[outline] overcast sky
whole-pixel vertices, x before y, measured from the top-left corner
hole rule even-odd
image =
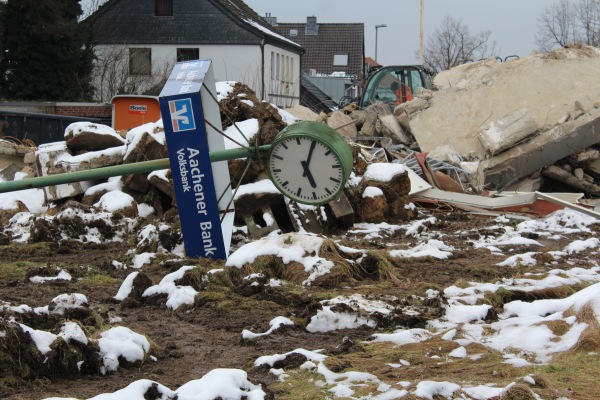
[[[419,63],[420,0],[243,0],[261,16],[271,13],[280,22],[305,22],[307,16],[317,16],[317,22],[334,22],[365,23],[365,56],[375,57],[375,26],[383,23],[388,27],[378,29],[377,42],[378,61],[383,65]],[[535,37],[538,27],[538,20],[547,6],[554,4],[558,0],[425,0],[424,20],[425,44],[427,43],[427,35],[438,26],[445,15],[449,14],[469,27],[471,33],[475,34],[487,30],[491,31],[490,41],[495,41],[499,56],[503,58],[510,55],[527,56],[536,48]]]

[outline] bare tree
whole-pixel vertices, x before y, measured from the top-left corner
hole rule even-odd
[[[582,42],[588,45],[595,46],[600,46],[600,0],[581,0],[576,6],[576,17],[582,33]]]
[[[471,34],[469,28],[460,21],[447,14],[442,21],[441,25],[435,29],[432,35],[428,37],[427,44],[424,50],[424,65],[431,70],[438,72],[448,69],[466,62],[492,56],[495,51],[495,43],[488,43],[492,31],[484,31],[478,34]]]
[[[122,45],[113,45],[115,46],[96,48],[96,59],[93,74],[93,82],[96,89],[96,101],[103,102],[109,102],[116,94],[142,94],[157,95],[156,90],[164,85],[174,65],[175,56],[173,54],[173,60],[154,60],[152,64],[152,73],[149,75],[132,75],[129,71],[129,47]]]
[[[538,21],[538,31],[536,35],[536,42],[540,51],[548,51],[557,46],[563,47],[569,44],[572,44],[580,40],[578,25],[577,20],[576,7],[571,0],[560,0],[558,3],[548,6]]]

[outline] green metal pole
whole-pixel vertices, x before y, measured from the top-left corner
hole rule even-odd
[[[89,180],[98,180],[116,176],[141,173],[170,168],[170,163],[168,158],[128,164],[124,164],[93,169],[44,176],[14,181],[0,183],[0,193],[36,188]],[[216,162],[243,158],[256,157],[259,152],[265,152],[270,150],[271,145],[266,145],[256,148],[239,148],[210,152],[209,155],[211,162]]]

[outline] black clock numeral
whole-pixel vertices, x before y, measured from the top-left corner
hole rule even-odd
[[[298,197],[300,197],[302,190],[302,188],[298,188],[296,195]]]
[[[333,177],[330,177],[330,180],[336,182],[336,183],[340,183],[342,181],[339,179],[337,179]]]
[[[273,154],[272,157],[275,158],[280,159],[278,160],[283,160],[283,157]]]
[[[286,187],[289,183],[289,181],[286,181],[282,183],[282,187]]]
[[[301,145],[300,138],[296,138],[297,145]]]
[[[284,143],[282,141],[281,146],[284,147],[287,151],[288,147],[285,143]]]
[[[313,192],[312,195],[313,195],[313,199],[315,199],[316,201],[317,197],[315,192]]]
[[[281,169],[273,169],[272,171],[273,173],[277,173],[281,172]]]
[[[333,193],[327,188],[325,188],[325,190],[329,196],[330,195]]]
[[[331,168],[337,169],[341,168],[340,164],[335,164],[331,166],[333,167]]]
[[[323,155],[328,156],[330,153],[331,155],[331,150],[329,150]]]

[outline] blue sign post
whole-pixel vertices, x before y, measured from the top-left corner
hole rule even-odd
[[[185,248],[186,256],[195,258],[204,257],[222,259],[227,258],[231,239],[231,232],[233,225],[233,208],[226,210],[232,196],[227,161],[210,163],[209,151],[216,151],[225,149],[223,137],[216,129],[221,129],[219,109],[213,98],[217,97],[210,59],[176,63],[159,97],[162,118],[164,126],[169,157]]]

